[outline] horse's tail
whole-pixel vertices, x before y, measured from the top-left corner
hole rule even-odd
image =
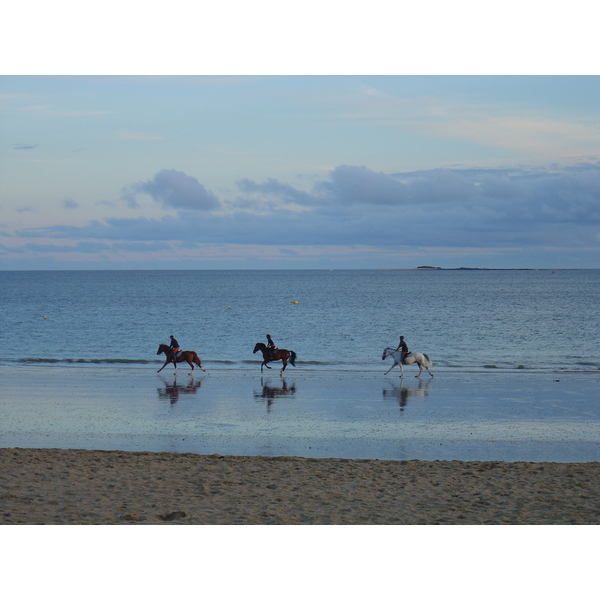
[[[291,365],[295,367],[295,361],[297,356],[295,352],[294,351],[290,351],[290,357],[289,361]]]
[[[431,360],[427,354],[426,353],[422,353],[425,359],[425,366],[427,367],[431,367],[433,364]]]

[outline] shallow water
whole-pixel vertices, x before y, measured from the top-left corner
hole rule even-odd
[[[354,373],[299,369],[281,379],[276,371],[261,377],[258,371],[227,369],[192,377],[184,370],[157,375],[154,366],[69,366],[63,367],[21,366],[0,368],[2,387],[0,437],[1,447],[42,447],[187,452],[210,454],[435,460],[487,460],[581,462],[600,460],[600,375],[587,373],[528,373],[522,372],[446,373],[433,379],[391,376],[381,373]]]

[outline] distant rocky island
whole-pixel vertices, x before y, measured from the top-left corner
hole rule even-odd
[[[530,268],[487,268],[467,267],[449,268],[445,268],[433,266],[423,265],[425,266],[419,266],[415,268],[403,268],[393,269],[395,268],[381,269],[384,270],[402,271],[415,270],[425,270],[448,271],[462,270],[475,271],[512,271],[533,270],[537,270]]]
[[[487,271],[492,270],[532,270],[534,269],[524,268],[486,268],[466,267],[450,268],[446,268],[431,266],[420,266],[416,269],[423,270],[475,270],[473,271],[483,270]]]

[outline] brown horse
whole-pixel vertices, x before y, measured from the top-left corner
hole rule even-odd
[[[165,344],[160,344],[158,348],[157,355],[164,353],[166,358],[164,365],[156,372],[160,372],[165,366],[171,362],[174,364],[174,368],[177,369],[176,363],[187,362],[192,370],[190,376],[193,372],[195,363],[201,370],[205,372],[205,369],[201,366],[201,361],[196,352],[192,351],[183,351],[175,358],[174,358],[172,349]]]
[[[283,366],[280,372],[281,375],[285,370],[288,360],[294,367],[297,354],[293,351],[289,351],[285,349],[279,349],[271,350],[263,343],[258,342],[255,346],[253,353],[255,353],[260,350],[263,355],[263,362],[261,365],[261,374],[263,371],[263,367],[272,368],[267,365],[268,362],[282,360]]]

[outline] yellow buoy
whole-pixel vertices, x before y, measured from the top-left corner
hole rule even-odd
[[[291,303],[295,304],[299,304],[299,302],[294,300],[292,300]]]
[[[228,309],[231,309],[231,307],[232,306],[228,305]]]
[[[44,319],[48,319],[48,318],[45,314],[43,317]]]

